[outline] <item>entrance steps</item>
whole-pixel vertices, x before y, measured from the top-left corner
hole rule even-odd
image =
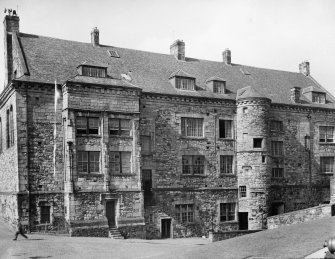
[[[114,239],[124,239],[124,237],[123,237],[118,229],[119,228],[113,227],[109,227],[109,233],[108,237]]]

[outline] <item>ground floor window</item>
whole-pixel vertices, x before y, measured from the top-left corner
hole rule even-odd
[[[184,223],[189,223],[194,222],[194,204],[176,204],[175,207],[175,216],[178,221]]]
[[[221,222],[230,221],[234,221],[235,219],[235,211],[236,203],[220,203],[220,220]]]

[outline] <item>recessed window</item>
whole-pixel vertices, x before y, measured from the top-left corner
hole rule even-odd
[[[232,138],[232,129],[233,121],[231,120],[219,120],[219,138]]]
[[[130,136],[130,132],[131,126],[130,125],[131,120],[127,119],[111,118],[109,120],[109,131],[110,135],[115,136]]]
[[[231,155],[221,155],[220,158],[220,174],[233,174],[233,156]]]
[[[131,152],[118,152],[112,151],[114,152],[110,152],[110,168],[111,174],[131,174]]]
[[[195,79],[191,78],[183,77],[175,77],[175,84],[177,89],[186,90],[195,90]]]
[[[95,135],[99,134],[99,118],[95,117],[83,117],[81,116],[76,118],[76,133],[79,134],[95,134]]]
[[[323,173],[333,173],[334,167],[334,157],[320,157],[320,172]]]
[[[78,156],[77,154],[78,162],[78,172],[81,173],[99,173],[99,164],[100,152],[96,151],[78,151]]]
[[[50,223],[50,206],[40,206],[40,222],[41,224]]]
[[[223,81],[213,81],[213,92],[216,93],[224,94],[225,92],[225,82]]]
[[[181,118],[181,135],[187,137],[203,137],[203,118],[183,118],[185,117]]]
[[[223,222],[230,221],[234,221],[235,219],[235,210],[236,204],[234,203],[220,203],[220,221]]]
[[[204,174],[204,156],[200,155],[186,155],[182,156],[182,173],[186,175],[199,175]]]
[[[175,207],[175,219],[182,223],[190,223],[194,222],[194,204],[176,204]]]
[[[84,76],[97,77],[102,78],[106,77],[106,68],[90,66],[82,66],[82,75]]]
[[[272,141],[271,144],[271,154],[274,156],[282,156],[284,152],[283,151],[283,141]]]
[[[272,120],[270,124],[270,127],[271,131],[279,132],[283,131],[283,122],[281,121],[276,120]]]
[[[326,97],[325,93],[320,93],[312,92],[312,102],[314,103],[318,103],[325,104],[326,102]]]
[[[240,196],[241,198],[246,197],[247,197],[246,186],[240,186],[239,189]]]
[[[284,176],[284,169],[282,168],[272,168],[272,177],[275,178],[283,178]]]
[[[334,141],[334,127],[332,126],[320,126],[319,129],[319,142],[326,143],[333,143]]]
[[[262,148],[262,140],[264,139],[260,138],[254,138],[253,141],[253,147],[256,148]]]

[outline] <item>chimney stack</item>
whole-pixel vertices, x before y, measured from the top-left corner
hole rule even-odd
[[[226,65],[227,64],[231,64],[231,51],[228,49],[226,49],[223,53],[222,51],[223,61]]]
[[[310,63],[307,61],[305,61],[299,64],[299,72],[305,75],[305,76],[309,76],[310,74]]]
[[[185,60],[185,43],[181,40],[177,39],[170,47],[170,54],[174,56],[176,59],[181,60]]]
[[[96,27],[92,29],[91,34],[91,42],[93,45],[94,46],[99,46],[99,29],[98,31],[97,27]]]
[[[300,94],[301,88],[299,87],[295,87],[291,88],[291,100],[295,103],[299,103],[300,99],[301,93]]]

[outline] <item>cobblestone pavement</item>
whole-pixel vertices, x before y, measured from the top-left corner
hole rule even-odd
[[[106,238],[69,237],[63,236],[39,235],[35,234],[29,235],[27,240],[20,236],[17,241],[13,241],[14,231],[8,227],[5,223],[0,222],[0,257],[5,259],[10,258],[20,259],[25,258],[31,258],[35,259],[40,258],[109,258],[117,259],[130,258],[174,258],[186,251],[190,251],[195,247],[208,244],[209,242],[207,239],[197,238],[173,239],[159,240],[141,240],[137,239],[121,240],[114,240]]]

